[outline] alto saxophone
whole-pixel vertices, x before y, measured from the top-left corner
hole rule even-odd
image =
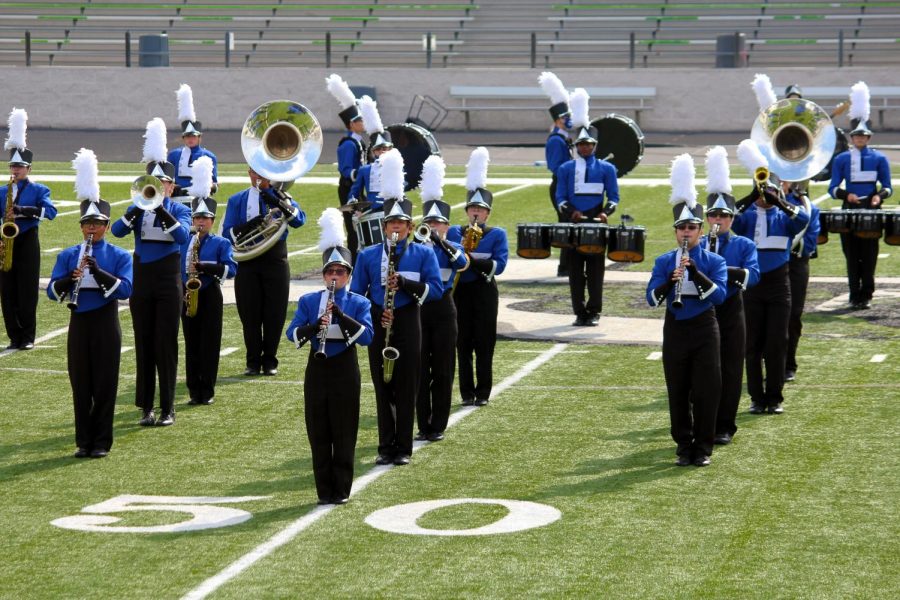
[[[13,190],[16,183],[15,176],[11,175],[8,185],[6,197],[6,208],[2,224],[0,227],[0,271],[7,272],[11,270],[13,258],[13,245],[15,237],[19,234],[19,228],[15,221],[15,214],[13,208],[15,199]]]
[[[473,216],[462,238],[462,244],[464,252],[469,256],[476,249],[484,234],[484,232],[477,222],[477,218]],[[455,290],[462,272],[457,270],[451,290]]]
[[[199,248],[202,231],[202,227],[198,227],[195,239],[192,242],[187,272],[188,278],[185,285],[185,295],[184,300],[186,308],[185,313],[187,317],[192,317],[196,316],[198,308],[199,291],[202,285],[197,268],[197,264],[199,260]]]
[[[398,241],[399,234],[394,232],[387,241],[388,251],[388,267],[387,276],[385,282],[385,293],[383,305],[383,309],[393,311],[394,307],[394,301],[396,290],[389,288],[389,282],[391,278],[395,273],[396,267],[396,245]],[[390,383],[392,379],[394,364],[399,357],[400,353],[395,347],[390,346],[390,341],[392,330],[392,321],[386,328],[385,341],[385,345],[382,351],[383,363],[383,382]]]

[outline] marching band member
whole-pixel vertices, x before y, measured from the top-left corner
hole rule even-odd
[[[807,294],[810,272],[809,259],[817,257],[817,240],[820,230],[820,210],[809,198],[803,190],[793,187],[786,182],[782,182],[782,189],[788,202],[809,212],[810,218],[808,225],[793,238],[789,263],[789,276],[791,291],[791,309],[788,327],[788,345],[786,355],[785,382],[795,381],[797,366],[796,353],[802,331],[802,318]]]
[[[351,253],[344,245],[341,214],[336,208],[327,208],[319,220],[321,228],[319,247],[323,254],[322,275],[326,290],[307,293],[299,299],[297,310],[286,332],[287,337],[299,348],[310,341],[310,350],[304,377],[304,399],[306,430],[311,449],[313,469],[319,504],[345,504],[349,498],[353,479],[354,459],[359,420],[361,382],[356,347],[369,345],[373,338],[373,327],[370,313],[371,303],[366,297],[352,292],[348,288],[352,271]]]
[[[721,391],[716,418],[714,443],[721,445],[730,443],[737,430],[736,417],[743,388],[744,365],[746,350],[746,327],[743,303],[743,290],[755,286],[759,279],[759,270],[756,247],[748,238],[737,235],[731,230],[734,218],[735,202],[732,192],[727,154],[723,147],[717,146],[707,152],[706,162],[708,185],[706,216],[711,229],[709,236],[701,239],[701,248],[725,259],[727,270],[727,291],[724,301],[716,307],[715,314],[720,336]],[[715,237],[712,231],[718,226]]]
[[[196,119],[193,101],[192,89],[186,84],[182,84],[176,92],[178,111],[178,119],[182,130],[181,135],[184,144],[181,148],[172,150],[167,157],[167,161],[176,166],[175,182],[176,186],[175,196],[186,195],[188,187],[192,184],[193,170],[194,163],[201,157],[205,156],[210,158],[213,165],[213,193],[215,192],[217,179],[217,157],[209,150],[201,146],[202,140],[202,123]]]
[[[181,319],[185,343],[186,382],[191,405],[201,404],[208,405],[213,403],[221,348],[223,305],[221,286],[223,281],[234,277],[238,267],[233,258],[233,248],[229,241],[213,233],[213,227],[216,215],[216,201],[210,197],[213,184],[213,161],[207,157],[201,157],[194,164],[192,185],[186,192],[195,198],[192,202],[192,218],[194,233],[182,250],[182,279],[185,286],[185,302]]]
[[[832,165],[832,176],[829,186],[829,194],[834,198],[842,200],[842,209],[878,209],[892,193],[890,169],[888,159],[880,152],[868,147],[872,134],[868,120],[870,112],[870,91],[865,83],[859,82],[851,87],[849,113],[853,129],[849,133],[852,147],[834,158]],[[851,233],[841,233],[841,246],[846,259],[849,288],[849,302],[853,309],[870,309],[875,286],[875,272],[877,263],[879,243],[878,239],[863,239]],[[839,187],[843,181],[844,188]]]
[[[19,233],[12,239],[3,242],[8,255],[3,263],[9,262],[9,270],[0,270],[0,302],[5,326],[9,342],[7,349],[29,350],[33,348],[36,334],[36,315],[39,290],[40,258],[39,226],[42,219],[53,220],[57,213],[50,196],[49,188],[28,178],[33,160],[33,152],[26,147],[27,114],[25,110],[14,108],[9,116],[9,133],[4,147],[10,150],[9,170],[11,175],[8,185],[0,187],[0,220],[6,221],[10,211]],[[12,204],[12,210],[6,205],[9,199]]]
[[[561,165],[572,159],[572,143],[569,136],[569,131],[573,126],[569,104],[569,94],[557,76],[550,72],[543,72],[538,79],[539,83],[544,91],[550,98],[553,103],[549,110],[553,122],[553,126],[545,144],[545,160],[547,168],[552,174],[552,179],[549,190],[550,200],[559,222],[568,222],[568,216],[559,211],[557,203],[556,194],[558,183],[558,170]],[[569,254],[573,251],[568,248],[561,248],[560,253],[559,264],[557,272],[557,277],[567,277]]]
[[[727,268],[724,258],[702,249],[700,245],[703,221],[703,208],[697,204],[694,183],[694,164],[689,154],[682,154],[673,161],[671,173],[672,191],[670,201],[673,206],[675,236],[680,248],[665,253],[656,259],[646,293],[648,304],[658,307],[664,300],[667,306],[663,335],[663,364],[668,396],[672,438],[676,442],[677,466],[708,466],[713,449],[716,415],[721,388],[719,333],[714,306],[722,303],[726,295]]]
[[[262,375],[277,376],[277,352],[286,317],[288,303],[290,272],[287,255],[287,229],[278,241],[263,254],[242,262],[235,278],[235,290],[237,309],[242,324],[246,355],[244,376]],[[252,186],[229,197],[223,225],[223,237],[235,243],[252,235],[255,230],[263,225],[271,212],[276,210],[287,218],[289,227],[299,228],[306,222],[306,215],[294,199],[273,190],[274,183],[256,173],[251,166],[248,171]]]
[[[422,369],[421,382],[416,405],[418,428],[417,440],[439,441],[443,439],[450,413],[456,361],[457,313],[453,298],[452,288],[456,273],[468,268],[468,259],[459,243],[445,240],[449,229],[450,205],[442,200],[445,165],[441,156],[431,155],[424,161],[422,174],[421,193],[423,204],[423,222],[430,230],[430,234],[421,239],[418,230],[415,239],[432,248],[437,259],[443,286],[442,295],[434,301],[423,304],[421,310],[422,342]]]
[[[492,210],[492,193],[486,189],[489,154],[486,148],[478,147],[471,154],[467,167],[465,212],[469,223],[466,227],[454,226],[448,230],[447,240],[461,244],[468,256],[470,268],[457,274],[454,301],[456,305],[458,326],[457,349],[459,368],[459,387],[463,405],[486,406],[491,396],[493,377],[492,367],[496,338],[499,297],[496,279],[505,270],[508,260],[508,244],[506,232],[503,228],[486,226]],[[473,352],[475,356],[475,367],[473,372]]]
[[[731,227],[734,232],[749,238],[756,244],[761,281],[744,295],[744,301],[747,336],[746,371],[751,402],[750,410],[751,414],[760,414],[767,411],[771,414],[782,414],[783,392],[788,325],[791,307],[790,283],[788,276],[788,265],[791,241],[809,222],[809,213],[786,202],[776,175],[772,172],[769,183],[754,186],[749,194],[736,205],[738,212]],[[743,140],[737,150],[739,160],[752,175],[761,168],[768,168],[768,162],[752,140]],[[765,364],[765,376],[763,372],[763,360]]]
[[[366,154],[367,142],[363,135],[365,131],[365,121],[357,105],[357,99],[347,83],[338,74],[331,74],[326,80],[327,89],[339,103],[341,110],[338,114],[347,130],[345,134],[339,141],[337,151],[337,165],[339,173],[338,195],[340,206],[346,205],[350,199],[350,189],[357,178],[359,170],[366,162]],[[352,212],[343,212],[343,218],[347,234],[347,245],[351,250],[354,263],[358,246],[357,234],[355,229]]]
[[[611,163],[597,158],[594,153],[597,142],[595,128],[590,126],[588,114],[588,95],[582,87],[572,93],[573,123],[580,128],[575,144],[577,154],[576,158],[563,164],[557,171],[558,183],[556,190],[556,201],[560,213],[573,223],[596,219],[605,224],[616,208],[619,198],[616,168]],[[576,317],[573,326],[597,326],[602,308],[602,296],[605,271],[605,254],[586,255],[573,250],[569,255],[569,285],[573,310]],[[588,292],[588,299],[585,303],[585,286]],[[604,194],[607,202],[604,207]]]
[[[370,215],[374,217],[383,213],[383,204],[381,174],[381,157],[389,150],[394,147],[392,142],[390,133],[384,129],[375,101],[368,96],[363,96],[358,103],[370,139],[373,161],[360,168],[350,191],[350,203],[355,205],[361,201],[365,201],[369,203],[366,208],[354,212],[353,219],[355,225],[363,215]],[[358,239],[359,249],[378,243],[378,239],[363,232],[362,238]]]
[[[121,219],[112,224],[111,232],[119,238],[134,234],[134,285],[130,303],[135,341],[135,354],[137,367],[135,404],[143,410],[139,425],[174,425],[175,415],[174,402],[178,355],[178,327],[183,297],[180,266],[181,248],[189,239],[190,208],[171,200],[174,189],[175,166],[166,160],[166,128],[162,119],[156,118],[147,123],[143,160],[147,162],[147,173],[161,183],[164,198],[155,209],[145,211],[133,203]],[[154,413],[154,405],[157,373],[159,378],[159,401],[161,413],[158,422]]]
[[[412,452],[414,411],[421,373],[421,340],[420,307],[425,301],[436,299],[443,289],[437,260],[432,250],[420,244],[410,244],[407,239],[411,231],[412,204],[404,195],[403,159],[398,150],[392,149],[381,158],[382,195],[385,199],[384,244],[366,248],[359,253],[351,286],[351,292],[368,296],[372,302],[372,321],[376,324],[373,341],[368,350],[371,376],[375,390],[379,436],[377,464],[409,465]],[[399,355],[394,362],[385,359],[382,352],[385,348],[394,348]],[[391,240],[396,234],[397,240],[393,248]]]
[[[77,198],[82,199],[80,225],[84,243],[63,250],[58,256],[47,288],[47,296],[59,302],[68,301],[71,310],[67,346],[67,367],[73,394],[75,425],[76,458],[101,458],[107,456],[113,443],[113,420],[118,387],[121,347],[121,330],[118,315],[117,300],[129,298],[132,291],[132,258],[128,252],[109,243],[104,239],[109,227],[110,204],[100,198],[97,159],[92,151],[81,148],[72,163],[76,173],[75,189]]]

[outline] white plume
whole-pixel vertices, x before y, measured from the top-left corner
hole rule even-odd
[[[749,139],[744,139],[739,145],[737,149],[737,156],[739,161],[752,177],[755,173],[756,169],[760,167],[764,167],[768,168],[768,160],[761,152],[757,144],[753,141]]]
[[[99,175],[97,158],[94,152],[89,149],[81,148],[76,154],[71,164],[76,173],[75,178],[74,191],[78,200],[89,200],[93,202],[98,202],[100,198]]]
[[[477,148],[471,153],[470,158],[466,166],[466,190],[473,191],[478,188],[482,188],[486,189],[487,183],[488,164],[490,160],[488,149],[482,146]]]
[[[730,170],[726,148],[719,146],[715,146],[708,151],[706,157],[707,183],[707,193],[712,194],[725,193],[732,194],[732,187],[730,183]]]
[[[386,199],[401,199],[404,195],[404,162],[402,156],[397,148],[392,148],[380,156],[381,166],[381,196]]]
[[[590,127],[589,106],[589,96],[587,92],[584,88],[576,88],[570,96],[569,103],[573,128],[577,129],[581,127]]]
[[[431,155],[425,161],[423,165],[420,189],[421,189],[421,198],[423,202],[434,200],[441,200],[443,193],[443,183],[446,169],[444,161],[439,155]]]
[[[361,115],[364,121],[367,134],[373,134],[383,132],[384,128],[380,115],[377,109],[377,102],[366,94],[359,99],[358,104]]]
[[[142,162],[149,162],[154,161],[159,162],[166,161],[167,157],[166,140],[167,133],[164,121],[161,118],[157,117],[147,123],[146,130],[144,136],[145,140],[143,150]]]
[[[684,202],[691,211],[696,206],[697,192],[695,186],[695,167],[693,159],[689,154],[685,153],[675,157],[672,163],[670,173],[671,188],[670,204],[675,205]]]
[[[191,185],[188,189],[188,193],[193,196],[200,198],[206,198],[210,196],[213,182],[213,163],[211,158],[207,156],[200,156],[193,164],[192,168],[193,172]]]
[[[357,102],[354,94],[347,83],[337,74],[332,74],[326,78],[326,87],[329,92],[338,102],[342,110],[346,109],[352,106]]]
[[[542,72],[538,79],[538,81],[545,94],[549,96],[553,104],[564,102],[568,103],[569,99],[569,94],[559,78],[553,72]]]
[[[851,104],[848,114],[851,119],[860,119],[861,124],[865,124],[869,119],[870,115],[870,91],[868,85],[861,81],[851,86],[850,97]]]
[[[760,111],[763,111],[776,102],[777,100],[772,84],[768,76],[764,74],[756,74],[754,79],[751,84],[757,100]]]
[[[26,147],[27,112],[24,109],[13,108],[9,116],[8,123],[8,137],[3,148],[8,149],[17,148],[23,151]]]
[[[188,84],[182,84],[176,92],[178,111],[178,121],[181,122],[186,120],[191,121],[196,121],[196,116],[194,108],[192,89]]]
[[[320,227],[319,250],[324,253],[327,249],[337,246],[345,247],[346,243],[344,223],[342,214],[337,208],[329,207],[323,211],[318,221]]]

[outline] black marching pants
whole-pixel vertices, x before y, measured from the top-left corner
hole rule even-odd
[[[19,345],[34,342],[36,335],[36,314],[39,292],[40,250],[38,226],[14,237],[12,266],[9,272],[0,272],[0,302],[6,330],[11,344]]]
[[[163,414],[174,413],[174,402],[178,357],[178,340],[179,318],[183,303],[182,284],[179,260],[181,256],[179,251],[154,262],[142,264],[138,256],[134,255],[134,279],[133,292],[129,301],[134,329],[136,363],[137,367],[135,404],[146,412],[154,409],[157,374],[159,379],[160,408]]]
[[[361,383],[355,344],[339,354],[323,360],[315,358],[310,350],[304,378],[304,398],[306,430],[311,449],[313,470],[318,498],[322,500],[337,500],[349,497],[353,479],[355,450],[359,421]]]
[[[668,395],[672,438],[677,444],[676,455],[693,459],[700,455],[712,455],[717,411],[721,390],[719,332],[714,310],[711,309],[695,317],[681,321],[676,320],[671,311],[666,312],[663,339],[663,363]]]
[[[416,412],[419,431],[423,433],[441,433],[446,429],[452,402],[452,390],[455,373],[457,329],[457,314],[452,294],[448,290],[439,301],[428,302],[421,306],[422,338],[422,374],[416,406]]]
[[[199,401],[205,401],[214,398],[221,349],[223,302],[221,287],[213,282],[199,291],[197,314],[193,317],[187,317],[182,310],[181,320],[185,343],[186,383],[190,398]]]
[[[290,278],[286,241],[277,241],[267,252],[256,258],[242,262],[235,277],[235,293],[238,312],[241,321],[246,352],[246,367],[253,369],[273,369],[278,367],[277,352],[286,318],[288,302]]]
[[[549,189],[550,202],[557,217],[557,223],[569,222],[569,218],[558,210],[556,201],[557,177],[554,173]],[[560,274],[568,272],[569,267],[570,255],[575,251],[571,248],[560,248],[558,271]]]
[[[736,420],[740,399],[743,392],[743,380],[746,345],[746,327],[743,303],[743,292],[739,291],[715,308],[716,317],[720,338],[720,362],[722,378],[721,393],[718,407],[715,432],[720,435],[726,433],[733,436],[737,430]]]
[[[785,359],[788,336],[787,331],[791,308],[791,292],[788,271],[788,263],[774,270],[762,274],[759,283],[744,293],[744,302],[747,338],[746,364],[749,393],[752,401],[762,405],[773,406],[784,401],[783,392],[785,369]],[[765,365],[765,375],[763,371],[763,361]]]
[[[453,296],[457,311],[458,334],[457,341],[457,352],[459,368],[459,388],[462,400],[489,400],[492,389],[492,367],[496,338],[499,297],[496,280],[486,281],[480,279],[473,282],[458,284]],[[473,372],[473,352],[475,356],[475,367]]]
[[[385,346],[385,328],[381,326],[381,308],[373,303],[371,312],[374,329],[373,341],[368,347],[370,371],[375,392],[379,438],[378,453],[385,456],[412,455],[414,413],[421,372],[421,337],[420,308],[418,304],[412,303],[394,311],[390,345],[399,351],[399,357],[394,364],[391,383],[384,383],[382,350]]]
[[[358,252],[358,236],[353,221],[353,212],[343,212],[343,218],[345,227],[347,234],[347,242],[346,247],[351,250],[352,258],[352,264],[355,264],[356,257]],[[339,180],[338,193],[340,206],[346,205],[349,200],[349,193],[352,187],[353,182],[350,178],[341,176]]]
[[[791,295],[791,308],[788,329],[788,345],[786,355],[786,370],[796,372],[798,368],[796,354],[802,331],[802,317],[806,299],[810,270],[809,257],[802,257],[792,256],[789,263],[789,272]]]
[[[569,283],[572,306],[574,314],[578,316],[587,316],[602,313],[602,295],[605,272],[605,254],[583,254],[573,249],[569,256]],[[588,299],[585,303],[585,287],[587,287]]]
[[[113,441],[113,420],[117,395],[121,348],[121,334],[117,302],[112,301],[98,309],[82,313],[72,313],[70,318],[67,345],[68,371],[73,394],[75,422],[75,445],[88,451],[96,449],[109,451]]]
[[[862,239],[851,233],[842,233],[840,236],[842,249],[846,259],[850,299],[850,303],[872,300],[875,288],[875,275],[879,246],[879,239]]]

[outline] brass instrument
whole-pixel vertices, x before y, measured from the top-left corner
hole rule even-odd
[[[468,256],[476,249],[484,234],[483,230],[477,222],[476,217],[472,217],[468,226],[462,238],[462,244],[464,252]],[[457,270],[451,290],[455,290],[462,272]]]
[[[11,174],[7,189],[6,202],[6,209],[0,231],[0,271],[7,272],[11,270],[13,257],[13,246],[15,237],[19,234],[19,228],[15,221],[15,216],[13,208],[14,202],[14,188],[16,184],[15,176]]]
[[[708,244],[709,251],[713,253],[717,253],[718,245],[718,234],[720,227],[719,223],[712,224],[711,230],[709,235]]]
[[[790,182],[809,179],[821,172],[828,164],[833,155],[836,143],[836,130],[826,111],[814,103],[803,99],[792,98],[777,101],[762,111],[754,123],[751,132],[751,137],[767,160],[770,169],[779,176],[780,180]]]
[[[285,193],[286,189],[315,165],[322,151],[323,141],[322,131],[313,113],[301,104],[286,100],[275,100],[257,107],[248,117],[243,126],[241,136],[241,147],[245,159],[252,170],[273,184],[282,207],[290,207],[290,196]],[[276,210],[268,211],[263,224],[242,236],[234,246],[234,259],[239,262],[256,258],[270,249],[281,237],[290,219],[290,210]]]
[[[201,239],[201,235],[203,231],[202,227],[198,227],[196,236],[191,245],[190,256],[188,263],[187,274],[187,280],[185,284],[185,290],[184,301],[186,309],[184,314],[188,317],[192,317],[196,316],[198,308],[199,293],[202,283],[197,268],[197,264],[199,260],[199,248]]]
[[[85,258],[92,255],[93,234],[91,232],[83,243],[78,263],[78,267],[82,272],[71,291],[70,295],[70,299],[67,305],[69,309],[76,310],[78,306],[80,291],[84,278],[86,269]]]
[[[423,222],[418,225],[414,232],[414,240],[419,243],[424,243],[431,239],[434,233],[431,227],[427,223]]]
[[[676,283],[675,288],[675,295],[672,302],[672,308],[679,309],[683,307],[682,292],[683,284],[685,277],[686,267],[683,267],[682,275]],[[686,237],[682,243],[681,249],[682,253],[682,258],[688,254],[688,245],[689,241]]]
[[[325,348],[331,319],[329,317],[326,322],[322,324],[318,333],[318,348],[314,355],[315,358],[321,360],[326,358],[326,352]],[[328,288],[328,295],[324,316],[330,315],[331,308],[334,302],[336,289],[336,279],[333,278]]]
[[[387,276],[385,282],[385,293],[383,305],[383,309],[393,311],[394,307],[394,301],[396,290],[390,289],[389,282],[391,278],[395,273],[396,267],[396,246],[398,242],[399,234],[395,231],[387,241],[388,253],[388,267]],[[392,379],[394,364],[399,357],[400,353],[395,347],[390,346],[390,339],[392,331],[392,322],[386,327],[385,342],[385,346],[382,351],[383,363],[383,382],[390,383]]]
[[[161,206],[165,198],[165,192],[160,180],[151,175],[142,175],[135,179],[130,187],[131,199],[134,205],[144,211],[152,211]]]
[[[761,166],[756,168],[754,175],[755,184],[760,194],[762,195],[769,183],[770,172],[768,168]]]

